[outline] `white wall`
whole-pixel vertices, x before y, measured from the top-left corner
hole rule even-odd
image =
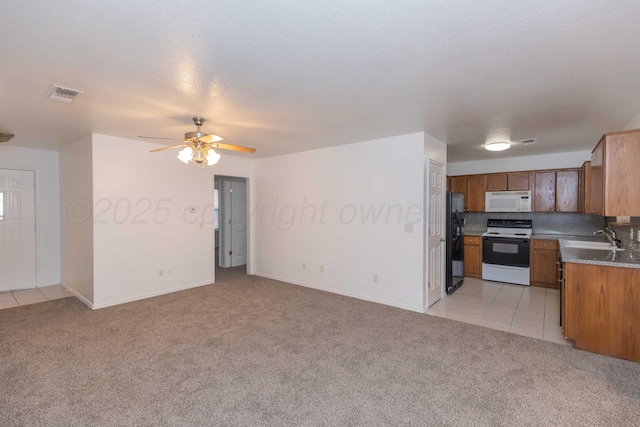
[[[87,304],[92,305],[94,301],[93,235],[92,206],[93,193],[92,186],[92,144],[91,137],[89,136],[61,150],[59,158],[60,172],[61,258],[61,283]]]
[[[412,134],[257,160],[254,165],[255,189],[251,220],[254,232],[255,260],[255,273],[263,276],[422,312],[423,308],[423,201],[425,137],[423,133]],[[363,209],[366,215],[371,209],[379,215],[375,221],[372,216],[363,217]],[[405,223],[413,223],[413,233],[405,232]],[[378,274],[378,283],[373,282],[373,274]],[[319,272],[322,265],[325,273]]]
[[[640,129],[640,112],[625,126],[624,130],[631,130]]]
[[[581,167],[583,162],[591,159],[591,151],[578,151],[576,152],[571,152],[540,155],[508,158],[492,160],[485,160],[451,163],[447,164],[447,175],[452,176],[472,174],[529,170],[538,170],[562,168],[572,168]]]
[[[0,168],[30,170],[34,171],[36,188],[35,196],[36,222],[36,251],[37,273],[37,287],[60,284],[60,218],[58,153],[53,151],[25,148],[6,145],[0,145]]]
[[[177,150],[150,154],[150,150],[161,147],[156,144],[101,135],[93,135],[94,264],[95,290],[94,309],[188,288],[212,283],[214,279],[214,252],[213,205],[214,173],[251,175],[251,160],[222,155],[219,165],[203,169],[193,164],[184,164],[176,159]],[[197,213],[189,213],[189,207],[196,207]],[[164,276],[158,276],[161,268]]]

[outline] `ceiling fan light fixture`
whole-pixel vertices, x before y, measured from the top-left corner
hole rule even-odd
[[[487,143],[484,148],[489,151],[502,151],[506,150],[510,148],[511,144],[510,142],[493,142],[491,143]]]
[[[212,149],[209,149],[206,155],[207,161],[207,165],[211,166],[217,164],[221,156]]]
[[[190,147],[186,147],[178,153],[177,158],[184,163],[187,164],[193,161],[193,149]]]

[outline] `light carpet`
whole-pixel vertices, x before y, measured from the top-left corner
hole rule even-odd
[[[390,425],[512,426],[525,425],[627,426],[638,425],[640,418],[640,364],[575,350],[569,347],[257,277],[236,269],[219,271],[217,284],[94,311],[72,298],[0,311],[0,426],[139,425],[284,425],[307,426]]]

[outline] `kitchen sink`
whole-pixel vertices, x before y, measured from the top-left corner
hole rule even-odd
[[[567,248],[580,249],[598,250],[617,251],[622,251],[625,249],[618,248],[614,246],[608,242],[590,241],[572,240],[565,240],[564,243]]]

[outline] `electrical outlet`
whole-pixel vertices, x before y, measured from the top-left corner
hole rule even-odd
[[[172,274],[172,268],[168,268],[167,270],[166,268],[166,274],[167,276],[171,276]]]
[[[302,269],[305,270],[306,270],[306,263],[303,262],[302,265]]]
[[[320,272],[323,273],[324,273],[324,266],[321,265],[320,268]]]
[[[404,225],[404,229],[405,233],[413,233],[413,224],[411,223],[407,223]]]
[[[158,275],[159,277],[163,277],[164,275],[164,271],[163,269],[159,269],[158,271]]]
[[[374,272],[373,277],[372,279],[374,283],[378,283],[378,274],[375,274]]]

